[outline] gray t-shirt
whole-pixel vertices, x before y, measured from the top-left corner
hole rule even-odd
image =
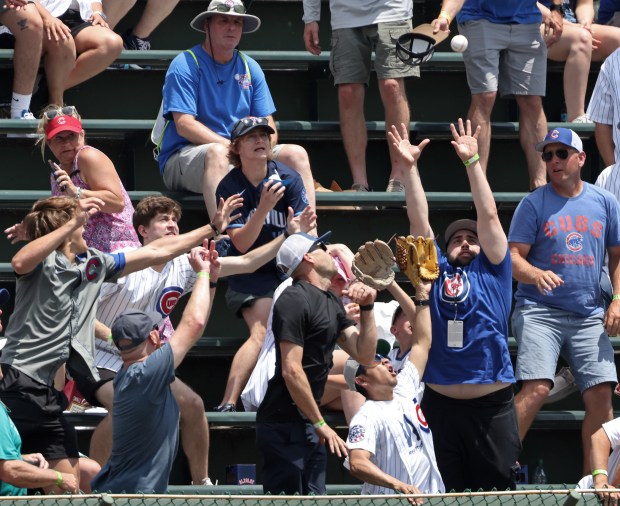
[[[179,420],[179,409],[170,387],[175,378],[173,353],[170,345],[165,344],[142,362],[135,363],[126,368],[121,369],[114,380],[113,429],[112,457],[91,483],[92,489],[103,492],[122,493],[166,493],[171,468],[178,448]]]
[[[88,366],[95,378],[99,378],[94,363],[94,335],[96,305],[100,289],[104,281],[115,281],[125,267],[124,253],[108,254],[92,248],[77,257],[72,264],[65,255],[58,251],[51,252],[33,271],[17,278],[15,310],[11,316],[5,334],[8,341],[2,351],[1,362],[10,365],[37,381],[49,386],[53,385],[55,373],[65,361],[71,367],[70,352],[77,352]]]
[[[374,24],[396,21],[410,20],[412,16],[412,0],[330,0],[331,20],[332,30],[347,28],[357,28]],[[304,13],[303,18],[304,23],[320,20],[321,0],[303,0]]]

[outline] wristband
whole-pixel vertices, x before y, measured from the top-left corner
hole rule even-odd
[[[477,153],[469,159],[462,162],[467,167],[473,164],[479,160],[479,158],[480,158],[478,153]]]
[[[209,224],[209,225],[212,229],[214,233],[214,237],[215,237],[221,234],[220,233],[216,226],[212,223]]]
[[[108,335],[107,339],[109,343],[113,343],[113,337],[111,331],[109,335]]]
[[[608,476],[608,474],[607,470],[603,469],[596,469],[591,472],[592,476],[594,477],[598,475],[603,475]]]
[[[619,300],[620,300],[620,294],[614,294],[612,297],[612,301]]]
[[[209,286],[211,288],[216,288],[217,286],[217,282],[215,281],[210,281]]]
[[[208,279],[210,279],[210,273],[207,271],[199,271],[197,274],[197,278],[204,277],[205,277]]]
[[[417,306],[429,306],[430,302],[429,299],[425,299],[427,300],[414,300],[414,305]]]
[[[448,12],[444,10],[441,10],[438,16],[438,17],[442,17],[446,19],[448,23],[448,25],[450,25],[452,20]]]
[[[77,186],[76,191],[74,198],[77,200],[79,200],[81,197],[82,188]]]
[[[55,483],[57,487],[61,487],[62,483],[63,483],[63,479],[62,475],[59,471],[55,471],[57,476],[56,483]]]
[[[360,311],[369,311],[373,310],[374,306],[374,303],[372,303],[365,305],[359,305]]]
[[[326,425],[327,425],[324,419],[322,419],[313,424],[313,427],[316,429],[318,429]]]

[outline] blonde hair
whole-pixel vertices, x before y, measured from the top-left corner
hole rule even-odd
[[[40,200],[34,203],[31,211],[22,221],[30,241],[48,234],[57,229],[69,221],[74,215],[77,204],[77,199],[61,196],[56,196]]]
[[[46,115],[47,112],[52,110],[61,111],[63,107],[73,107],[73,113],[70,115],[81,121],[81,117],[77,110],[74,106],[65,106],[53,104],[50,104],[42,110],[40,119],[37,128],[36,133],[38,137],[35,145],[40,144],[41,146],[41,152],[43,160],[45,160],[45,149],[47,145],[46,132],[46,127],[49,121]]]

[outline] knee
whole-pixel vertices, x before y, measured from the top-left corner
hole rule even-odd
[[[30,43],[38,42],[40,43],[43,39],[43,22],[37,11],[31,10],[24,11],[25,17],[26,15],[25,23],[21,22],[20,25],[21,29],[15,34],[16,40],[26,40]]]
[[[534,381],[524,381],[522,387],[520,394],[522,396],[537,404],[539,403],[542,404],[548,396],[551,388],[551,382],[547,380],[540,381],[536,380]]]
[[[577,36],[572,42],[570,48],[570,53],[584,53],[591,54],[592,50],[592,35],[589,31],[585,29],[577,30]]]
[[[363,85],[355,84],[339,84],[338,87],[338,95],[339,101],[342,107],[347,108],[358,106],[363,103],[364,91]]]
[[[205,171],[210,173],[217,172],[221,179],[228,171],[228,147],[219,143],[214,143],[209,145],[208,149],[205,156]]]
[[[197,421],[204,417],[205,408],[204,403],[200,396],[192,391],[189,392],[176,400],[178,402],[182,420],[195,420]]]
[[[471,106],[474,111],[486,117],[490,117],[491,112],[493,108],[496,98],[496,92],[486,92],[472,95],[472,99]]]
[[[115,58],[120,55],[123,49],[123,41],[120,35],[117,34],[111,30],[106,30],[106,34],[104,38],[104,47],[107,54],[111,55]]]
[[[307,151],[301,146],[294,144],[287,144],[282,147],[278,157],[283,163],[300,172],[305,171],[306,167],[309,167],[309,159]]]
[[[56,42],[44,40],[44,51],[48,58],[52,58],[54,62],[67,61],[75,61],[76,55],[76,49],[74,40],[71,36],[63,40]]]
[[[522,95],[517,97],[517,101],[521,115],[526,117],[534,118],[538,118],[539,114],[541,114],[543,109],[542,106],[542,100],[540,96],[526,96]]]
[[[582,395],[586,411],[603,411],[611,408],[612,400],[612,388],[610,383],[602,383],[589,388],[584,391]]]
[[[397,103],[406,98],[404,91],[403,83],[398,79],[380,79],[379,84],[380,91],[384,102],[388,104],[393,103]]]

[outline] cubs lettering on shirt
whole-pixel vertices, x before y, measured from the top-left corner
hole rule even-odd
[[[518,306],[536,303],[586,316],[592,315],[603,311],[600,289],[600,275],[607,247],[620,244],[619,216],[620,208],[615,197],[608,192],[585,182],[583,190],[577,197],[567,198],[558,195],[549,184],[526,196],[519,205],[512,220],[509,236],[510,242],[530,245],[527,261],[535,267],[545,270],[551,270],[563,280],[564,284],[543,295],[534,284],[519,283],[515,296]]]

